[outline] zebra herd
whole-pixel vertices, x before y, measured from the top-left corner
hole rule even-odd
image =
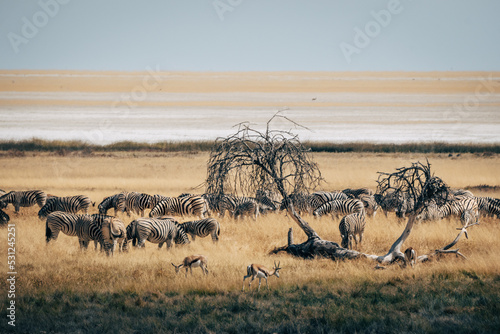
[[[275,193],[265,190],[257,191],[255,197],[244,197],[227,194],[222,196],[213,194],[182,194],[177,197],[171,197],[135,192],[123,192],[106,197],[98,205],[99,214],[88,214],[89,207],[94,204],[89,197],[82,195],[63,197],[48,195],[41,190],[21,191],[11,191],[0,196],[0,209],[4,209],[10,202],[18,214],[20,207],[39,206],[38,218],[46,220],[46,241],[56,240],[60,231],[69,236],[77,236],[81,248],[87,248],[90,241],[100,245],[109,255],[118,246],[120,250],[128,250],[127,242],[132,241],[133,246],[144,247],[146,240],[161,247],[166,243],[168,249],[174,244],[186,244],[190,242],[188,236],[194,241],[196,236],[203,237],[211,235],[213,242],[217,242],[220,234],[220,224],[213,216],[225,217],[226,213],[235,220],[245,217],[252,217],[255,221],[260,216],[276,211],[285,210],[291,202],[297,212],[317,217],[331,215],[334,220],[342,216],[339,225],[339,230],[342,240],[342,247],[351,249],[353,238],[356,245],[362,241],[367,217],[373,217],[379,208],[387,215],[393,211],[401,219],[415,208],[411,199],[400,194],[392,193],[382,196],[365,187],[332,192],[320,191],[309,194],[293,194],[289,196],[290,201],[284,201]],[[416,217],[418,221],[432,220],[455,216],[465,224],[479,220],[480,215],[496,216],[500,219],[500,199],[488,197],[476,197],[469,191],[461,189],[451,190],[447,203],[440,206],[431,201]],[[116,217],[120,212],[130,216],[132,212],[142,217],[134,220],[126,227],[122,221]],[[199,220],[179,223],[175,217],[196,216]],[[0,210],[0,221],[5,222],[9,221],[9,217],[4,211]],[[110,209],[114,209],[114,217],[107,214]],[[144,216],[146,209],[150,210],[148,217]]]

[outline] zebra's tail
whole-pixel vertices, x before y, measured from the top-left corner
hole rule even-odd
[[[46,234],[45,232],[46,238],[46,239],[47,244],[50,240],[52,236],[52,232],[50,228],[49,229],[48,224],[46,221]]]

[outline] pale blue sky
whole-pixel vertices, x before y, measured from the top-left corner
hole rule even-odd
[[[500,1],[428,0],[396,0],[339,1],[329,0],[162,0],[139,1],[123,0],[50,0],[28,1],[0,0],[0,69],[122,70],[144,70],[149,67],[165,70],[210,71],[277,71],[286,70],[309,71],[394,71],[471,70],[500,71]]]

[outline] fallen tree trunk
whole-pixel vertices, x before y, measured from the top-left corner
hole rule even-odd
[[[290,244],[290,242],[293,238],[288,237],[289,245],[277,248],[270,252],[272,254],[276,254],[280,252],[285,252],[294,256],[309,259],[317,257],[329,258],[333,260],[346,259],[356,259],[363,255],[359,252],[343,248],[341,246],[334,242],[321,239],[308,223],[301,218],[295,211],[291,203],[288,207],[288,212],[292,218],[306,234],[308,238],[306,242],[299,244]]]

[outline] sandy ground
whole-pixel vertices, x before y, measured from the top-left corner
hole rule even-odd
[[[284,72],[216,73],[163,72],[153,69],[149,71],[127,73],[115,72],[54,72],[6,71],[0,72],[0,140],[40,138],[69,140],[78,139],[103,144],[124,140],[152,142],[167,140],[206,140],[234,133],[233,126],[245,120],[264,127],[269,118],[279,110],[286,110],[286,115],[309,129],[293,129],[304,140],[349,142],[356,141],[395,142],[435,141],[485,143],[500,142],[500,73],[473,72],[375,73]],[[289,123],[281,122],[275,127],[287,130],[293,127]]]

